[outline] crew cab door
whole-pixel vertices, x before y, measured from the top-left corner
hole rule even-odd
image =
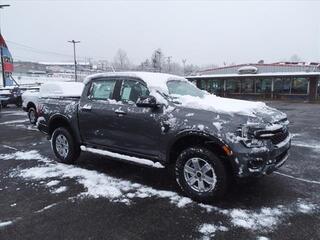
[[[91,81],[90,85],[86,87],[80,101],[78,117],[80,132],[83,142],[88,145],[111,147],[114,146],[118,127],[117,116],[114,111],[115,111],[117,104],[114,98],[117,87],[121,82],[121,80],[114,78],[98,78]]]
[[[162,108],[137,107],[136,102],[139,97],[150,95],[147,87],[141,80],[129,78],[123,80],[120,89],[120,94],[119,101],[123,104],[118,106],[115,111],[117,118],[118,127],[117,132],[117,138],[115,142],[118,146],[121,146],[122,150],[129,153],[138,154],[148,157],[156,158],[160,155],[161,139],[162,136],[160,119],[163,113]]]

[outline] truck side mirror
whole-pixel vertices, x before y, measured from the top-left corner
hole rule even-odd
[[[150,95],[148,96],[139,97],[136,103],[137,106],[140,107],[145,107],[154,108],[158,107],[157,101],[155,97]]]

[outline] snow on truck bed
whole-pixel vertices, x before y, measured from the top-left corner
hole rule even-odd
[[[80,97],[82,93],[84,87],[84,83],[72,82],[51,82],[49,83],[44,83],[40,88],[40,97]]]

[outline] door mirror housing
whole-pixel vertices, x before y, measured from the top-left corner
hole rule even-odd
[[[148,96],[139,97],[136,103],[137,106],[140,107],[144,107],[155,108],[159,106],[159,104],[157,102],[156,98],[153,96],[150,95]]]

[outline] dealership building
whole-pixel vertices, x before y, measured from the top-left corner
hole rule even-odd
[[[320,100],[320,63],[290,62],[277,62],[279,63],[267,64],[262,63],[258,64],[243,64],[210,69],[197,72],[196,76],[186,76],[190,81],[195,82],[198,87],[216,95],[227,97],[249,99],[292,99],[313,101]]]

